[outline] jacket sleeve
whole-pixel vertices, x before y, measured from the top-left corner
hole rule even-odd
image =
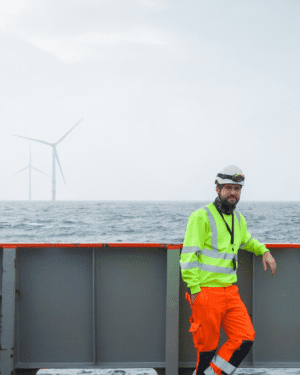
[[[182,250],[180,257],[180,263],[182,279],[186,283],[188,288],[190,288],[191,294],[197,293],[201,291],[199,284],[200,282],[199,278],[200,272],[198,265],[198,259],[199,251],[203,250],[204,246],[206,225],[204,215],[199,214],[199,210],[192,213],[188,221]],[[204,214],[206,212],[203,210]]]
[[[245,218],[240,213],[241,221],[241,242],[240,249],[248,251],[253,253],[257,256],[265,254],[264,253],[269,251],[264,244],[261,243],[257,240],[251,236],[247,229],[247,224]]]

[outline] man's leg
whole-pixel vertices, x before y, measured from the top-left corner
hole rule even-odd
[[[190,331],[193,335],[193,339],[194,345],[197,351],[197,358],[196,375],[204,375],[204,371],[209,367],[211,361],[215,355],[218,345],[220,334],[221,321],[226,311],[225,288],[201,287],[201,291],[191,306],[192,310],[192,315],[190,319],[191,326]],[[190,297],[187,292],[186,299],[190,302]]]
[[[238,292],[238,288],[235,284],[230,287],[227,287],[225,293],[226,295],[227,311],[222,321],[221,325],[228,338],[227,342],[221,347],[213,359],[208,369],[204,371],[205,375],[232,375],[236,369],[240,364],[249,352],[252,346],[256,334],[246,307],[242,301]]]
[[[204,375],[204,371],[209,367],[210,363],[215,355],[217,349],[207,352],[198,352],[197,355],[197,368],[196,375]]]

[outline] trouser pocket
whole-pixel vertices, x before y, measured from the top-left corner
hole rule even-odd
[[[189,293],[187,291],[185,294],[185,298],[189,303],[191,307],[192,302],[191,304],[191,298]]]
[[[189,332],[192,332],[194,345],[196,349],[199,349],[200,346],[203,345],[203,331],[201,323],[199,321],[195,321],[193,316],[191,316],[190,321],[191,324]]]

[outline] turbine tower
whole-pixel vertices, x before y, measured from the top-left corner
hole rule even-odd
[[[56,198],[56,166],[55,161],[57,160],[63,179],[65,183],[66,184],[62,170],[58,156],[57,152],[56,147],[70,132],[81,122],[83,118],[77,122],[68,132],[55,143],[51,143],[44,141],[30,138],[22,136],[17,135],[13,135],[15,136],[31,140],[38,142],[43,143],[52,147],[53,151],[52,172],[52,200],[54,201]]]
[[[41,173],[50,177],[49,175],[39,170],[31,165],[31,153],[30,140],[29,142],[29,156],[30,154],[29,161],[29,165],[26,167],[17,172],[9,177],[10,178],[21,172],[26,169],[29,168],[29,200],[31,200],[31,168]]]

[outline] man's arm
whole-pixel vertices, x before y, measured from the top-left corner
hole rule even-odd
[[[240,248],[254,253],[256,256],[260,255],[264,256],[263,257],[262,261],[265,272],[267,269],[267,264],[270,267],[272,275],[274,275],[276,268],[276,264],[275,260],[272,256],[269,249],[267,249],[265,245],[261,243],[257,240],[253,238],[247,230],[247,224],[242,214],[241,216],[240,214],[241,220],[242,238],[242,242]]]
[[[198,211],[193,212],[188,220],[187,227],[182,250],[180,258],[180,263],[182,279],[190,290],[192,295],[192,303],[194,299],[193,296],[201,291],[200,285],[199,274],[200,273],[198,260],[199,250],[200,252],[203,248],[205,237],[205,231],[206,227],[205,222],[205,215],[206,213],[203,209],[203,213]]]

